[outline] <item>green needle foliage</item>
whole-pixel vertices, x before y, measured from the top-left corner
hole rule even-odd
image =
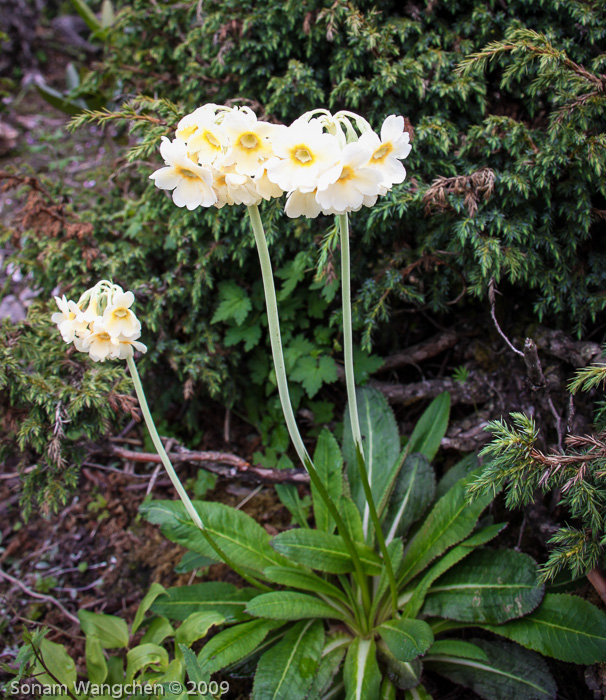
[[[576,578],[589,573],[595,566],[603,566],[606,561],[606,487],[603,480],[606,469],[606,435],[602,402],[598,407],[596,419],[597,434],[581,436],[569,435],[566,439],[566,454],[545,454],[536,448],[539,433],[533,419],[521,413],[510,413],[513,424],[508,424],[503,420],[493,421],[485,428],[493,434],[493,441],[481,452],[490,459],[482,473],[470,487],[469,492],[472,497],[505,489],[507,507],[514,508],[532,503],[538,490],[544,493],[559,490],[561,503],[577,525],[564,525],[551,537],[550,542],[554,546],[545,564],[541,568],[540,581],[548,581],[565,568]],[[579,371],[569,385],[571,392],[590,390],[604,385],[606,378],[606,364],[595,364]]]

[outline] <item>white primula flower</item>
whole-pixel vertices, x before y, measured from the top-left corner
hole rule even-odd
[[[214,205],[219,209],[226,205],[243,204],[246,206],[256,205],[260,203],[261,197],[257,190],[255,183],[251,177],[233,171],[233,165],[228,168],[214,171],[214,178],[213,185],[217,195],[217,201]]]
[[[222,129],[214,123],[214,118],[212,114],[206,113],[205,118],[198,121],[197,129],[187,140],[187,151],[189,156],[197,161],[199,165],[212,165],[224,152],[227,149],[229,142],[228,138]]]
[[[160,151],[168,167],[161,168],[153,173],[150,177],[160,189],[173,190],[173,201],[178,206],[192,210],[200,206],[208,207],[214,205],[218,198],[212,187],[213,176],[210,169],[198,165],[189,158],[186,143],[178,139],[171,141],[167,138],[163,137]]]
[[[289,218],[296,218],[303,216],[310,218],[315,218],[321,213],[322,209],[316,198],[316,189],[311,189],[307,190],[295,190],[289,193],[287,199],[284,211]]]
[[[140,336],[139,332],[132,337],[128,337],[122,335],[117,338],[112,338],[112,342],[116,348],[116,354],[112,359],[126,359],[133,356],[135,350],[136,350],[142,353],[147,353],[147,347],[142,343],[137,340]]]
[[[325,213],[340,214],[359,209],[363,205],[366,198],[376,197],[380,193],[383,176],[377,169],[364,166],[368,161],[371,154],[370,150],[358,141],[347,144],[343,149],[340,161],[321,176],[318,181],[316,198],[321,206]]]
[[[270,181],[267,175],[267,171],[266,164],[262,164],[253,179],[258,193],[264,200],[268,201],[272,199],[281,197],[284,193],[282,189],[276,184]]]
[[[257,120],[256,116],[251,111],[239,111],[235,110],[226,114],[221,123],[221,128],[229,138],[230,144],[224,162],[225,166],[234,165],[237,173],[252,176],[257,172],[259,165],[273,155],[272,146],[270,139],[278,127],[269,123]]]
[[[105,327],[102,318],[98,317],[93,323],[92,330],[87,336],[82,339],[82,342],[77,345],[78,349],[89,353],[92,360],[104,362],[103,361],[117,357],[118,351],[116,344],[112,342],[111,336]]]
[[[103,325],[112,338],[116,338],[120,336],[133,337],[140,332],[141,324],[133,312],[130,308],[134,302],[134,296],[131,291],[114,293],[110,303],[105,310],[102,317]]]
[[[220,106],[212,103],[208,103],[198,108],[193,112],[184,116],[177,126],[176,135],[177,139],[186,141],[196,132],[200,125],[208,122],[208,120],[214,120],[216,111]]]
[[[65,294],[61,298],[56,296],[54,298],[60,311],[52,314],[51,318],[52,322],[56,324],[65,342],[68,343],[73,342],[77,336],[87,332],[87,323],[81,310],[74,301],[66,299]]]
[[[340,149],[338,141],[334,135],[323,133],[321,122],[315,118],[308,122],[300,118],[294,122],[286,129],[276,131],[272,139],[274,153],[277,157],[267,162],[267,175],[270,180],[278,185],[285,191],[315,189],[319,176],[336,163],[340,155]]]
[[[360,138],[359,142],[371,149],[372,154],[366,166],[376,168],[383,176],[383,186],[389,190],[393,184],[400,184],[405,180],[406,174],[405,168],[400,161],[408,156],[411,150],[409,134],[404,131],[404,120],[402,116],[389,115],[385,120],[381,129],[381,138],[373,131],[365,132]]]

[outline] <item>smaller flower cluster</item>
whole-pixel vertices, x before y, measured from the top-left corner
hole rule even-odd
[[[102,362],[108,359],[125,359],[133,356],[135,350],[144,353],[148,350],[145,345],[137,340],[141,334],[141,323],[131,309],[135,298],[131,291],[124,292],[121,287],[103,279],[82,295],[77,303],[63,296],[54,298],[60,311],[53,313],[51,321],[56,324],[65,342],[74,344],[78,351],[89,353],[92,360]]]
[[[173,191],[173,201],[178,206],[192,210],[200,206],[221,208],[226,205],[241,204],[252,206],[287,193],[286,213],[291,219],[303,215],[313,219],[320,214],[342,214],[375,204],[378,197],[386,194],[393,185],[404,181],[406,173],[401,160],[407,157],[411,149],[403,117],[391,115],[386,118],[378,135],[360,115],[345,111],[332,115],[324,109],[306,113],[287,127],[258,120],[253,110],[208,104],[185,116],[179,123],[174,141],[164,137],[160,149],[166,165],[149,176],[159,188]]]

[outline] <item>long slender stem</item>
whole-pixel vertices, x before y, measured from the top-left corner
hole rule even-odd
[[[133,382],[139,403],[152,441],[159,455],[168,475],[193,523],[198,527],[207,542],[222,560],[239,575],[253,586],[265,591],[273,590],[253,577],[247,574],[227,556],[207,531],[199,515],[190,499],[172,465],[159,436],[149,408],[137,369],[133,359],[129,356],[127,363]]]
[[[300,460],[310,475],[310,479],[331,513],[353,561],[357,578],[362,594],[364,608],[366,613],[370,612],[371,602],[366,579],[357,550],[342,519],[338,510],[332,501],[304,445],[297,426],[289,393],[282,347],[276,296],[270,257],[258,207],[254,205],[247,207],[260,261],[265,296],[271,347],[280,399],[289,434]]]
[[[342,294],[345,373],[351,426],[354,445],[357,455],[358,467],[365,496],[365,502],[363,522],[363,530],[365,538],[368,536],[369,516],[373,523],[378,543],[382,553],[390,586],[394,614],[397,610],[397,588],[393,570],[373,498],[364,456],[362,438],[357,407],[353,355],[353,343],[351,297],[351,270],[349,244],[349,230],[347,213],[338,215],[341,242],[342,264]]]

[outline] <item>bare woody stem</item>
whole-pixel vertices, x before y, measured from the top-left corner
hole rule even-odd
[[[138,372],[133,359],[129,356],[127,363],[133,382],[137,396],[150,436],[164,467],[188,514],[207,542],[220,558],[225,563],[250,584],[264,591],[273,590],[245,572],[229,558],[207,531],[204,524],[190,499],[173,467],[159,436],[149,409]]]

